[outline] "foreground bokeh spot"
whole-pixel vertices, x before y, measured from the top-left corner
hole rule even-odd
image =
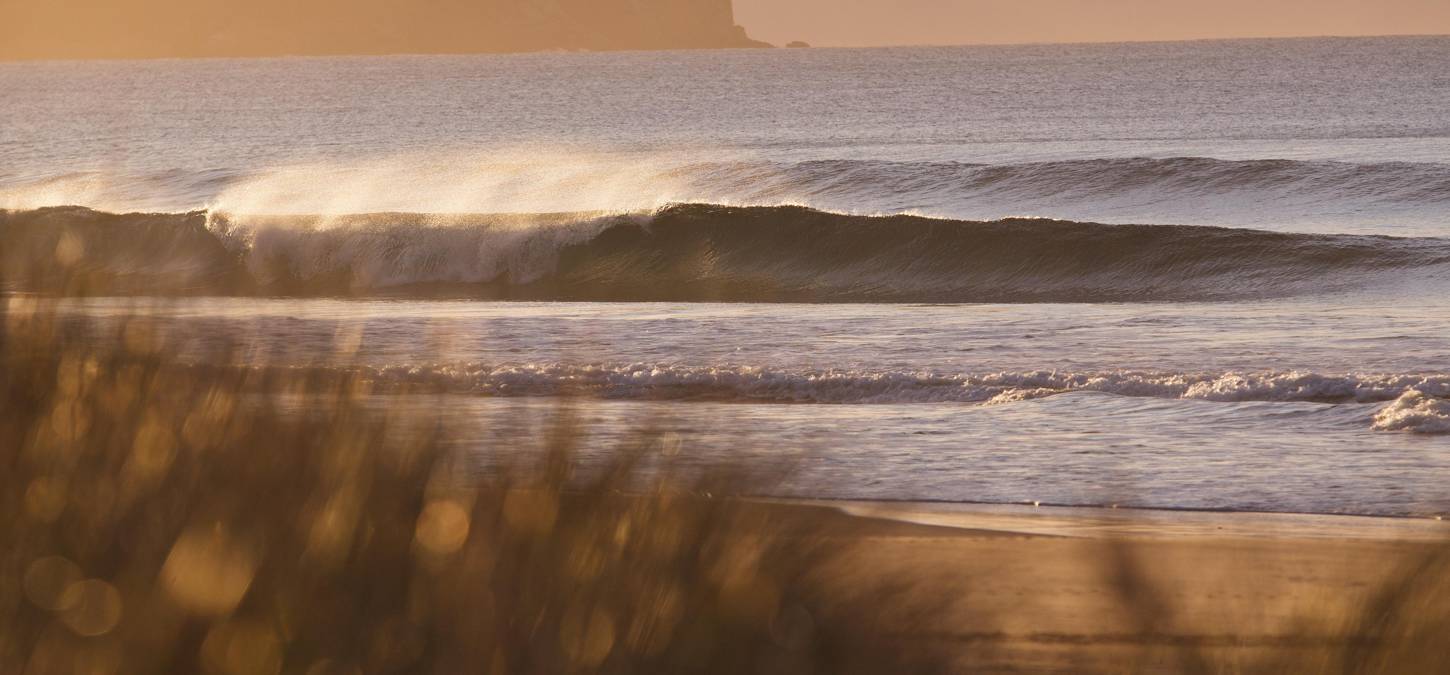
[[[62,621],[79,636],[91,637],[103,635],[113,630],[121,620],[123,611],[123,602],[119,591],[107,582],[97,579],[92,579],[71,584],[62,594],[60,603],[64,608],[61,614]]]
[[[613,648],[615,640],[615,629],[614,620],[604,608],[588,608],[580,606],[572,609],[565,617],[560,629],[560,640],[565,652],[576,665],[582,667],[595,667],[602,663],[609,655]]]
[[[470,525],[469,516],[462,506],[453,501],[435,501],[426,507],[419,519],[416,531],[416,538],[419,545],[428,552],[437,555],[446,555],[458,551],[467,539]]]
[[[66,596],[66,590],[82,579],[82,572],[73,562],[61,557],[46,557],[31,563],[23,578],[25,596],[37,606],[48,611],[59,611],[67,608],[67,602],[77,600],[77,596]]]
[[[256,564],[251,551],[235,542],[219,525],[211,527],[194,527],[183,534],[174,544],[162,570],[162,582],[173,600],[182,607],[194,613],[206,615],[222,615],[232,612],[241,601],[252,582]]]
[[[202,661],[209,675],[276,675],[280,672],[283,661],[282,645],[274,632],[262,622],[249,620],[222,623],[216,626],[209,632],[202,646]]]

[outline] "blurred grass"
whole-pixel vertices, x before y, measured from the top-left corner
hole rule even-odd
[[[277,370],[186,367],[167,358],[174,350],[142,321],[126,321],[108,341],[82,335],[56,320],[46,301],[12,297],[0,339],[0,456],[0,673],[214,673],[232,675],[363,673],[781,673],[924,672],[942,664],[921,649],[906,649],[871,622],[869,612],[831,595],[810,577],[813,564],[831,551],[811,510],[783,519],[779,509],[729,496],[770,483],[777,468],[737,466],[687,474],[674,471],[647,432],[611,452],[605,470],[576,473],[579,444],[587,441],[562,411],[537,462],[504,465],[471,479],[448,448],[449,425],[420,406],[396,413],[367,406],[367,384],[346,376],[300,376]]]
[[[607,453],[605,465],[582,472],[579,458],[588,439],[563,407],[535,461],[494,464],[482,475],[465,469],[450,440],[460,424],[419,406],[388,410],[369,404],[369,384],[344,374],[301,374],[283,369],[187,366],[171,357],[178,350],[143,320],[124,321],[103,339],[57,319],[50,300],[12,296],[0,312],[0,674],[208,673],[220,675],[434,673],[919,673],[969,670],[973,650],[992,650],[991,641],[915,639],[917,626],[940,631],[938,610],[956,601],[949,589],[916,589],[908,578],[848,589],[817,573],[823,562],[840,556],[850,532],[830,510],[784,507],[738,497],[768,489],[781,475],[777,465],[732,465],[683,472],[671,459],[668,444],[646,430]],[[1105,582],[1131,619],[1139,656],[1105,667],[1084,663],[1068,672],[1412,674],[1450,673],[1450,551],[1442,546],[1414,559],[1323,639],[1284,635],[1286,649],[1253,651],[1176,635],[1178,612],[1161,572],[1126,542],[1102,557]],[[1312,597],[1304,599],[1304,637],[1323,632]]]

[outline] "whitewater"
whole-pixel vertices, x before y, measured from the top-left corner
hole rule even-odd
[[[387,406],[428,405],[487,421],[498,434],[472,439],[481,456],[507,450],[506,434],[538,426],[565,399],[600,437],[622,437],[641,422],[667,428],[699,459],[742,451],[799,455],[802,469],[789,488],[799,496],[1437,515],[1450,507],[1450,252],[1450,38],[1324,39],[1114,45],[0,64],[0,287],[17,303],[35,294],[66,294],[65,316],[100,335],[122,317],[142,315],[183,339],[189,366],[360,373]]]

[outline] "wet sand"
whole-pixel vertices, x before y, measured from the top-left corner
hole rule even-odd
[[[837,588],[873,589],[911,587],[883,606],[883,621],[905,627],[903,638],[950,651],[956,664],[971,672],[1077,673],[1082,672],[1197,672],[1206,664],[1229,664],[1233,672],[1256,672],[1272,661],[1306,664],[1333,657],[1360,638],[1356,628],[1365,606],[1387,583],[1401,578],[1450,534],[1450,523],[1425,520],[1239,513],[1189,513],[1115,510],[910,504],[844,503],[832,507],[853,517],[829,527],[845,541],[821,574]]]

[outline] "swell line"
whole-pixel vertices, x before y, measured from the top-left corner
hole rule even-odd
[[[1410,274],[1450,281],[1450,239],[1303,234],[1177,225],[1113,225],[1041,219],[970,221],[919,217],[842,215],[800,207],[736,207],[684,203],[640,214],[606,214],[242,216],[223,213],[111,214],[75,207],[0,212],[0,273],[11,290],[81,294],[146,295],[161,294],[452,297],[512,300],[747,302],[1001,303],[1226,300],[1317,294],[1386,283]]]

